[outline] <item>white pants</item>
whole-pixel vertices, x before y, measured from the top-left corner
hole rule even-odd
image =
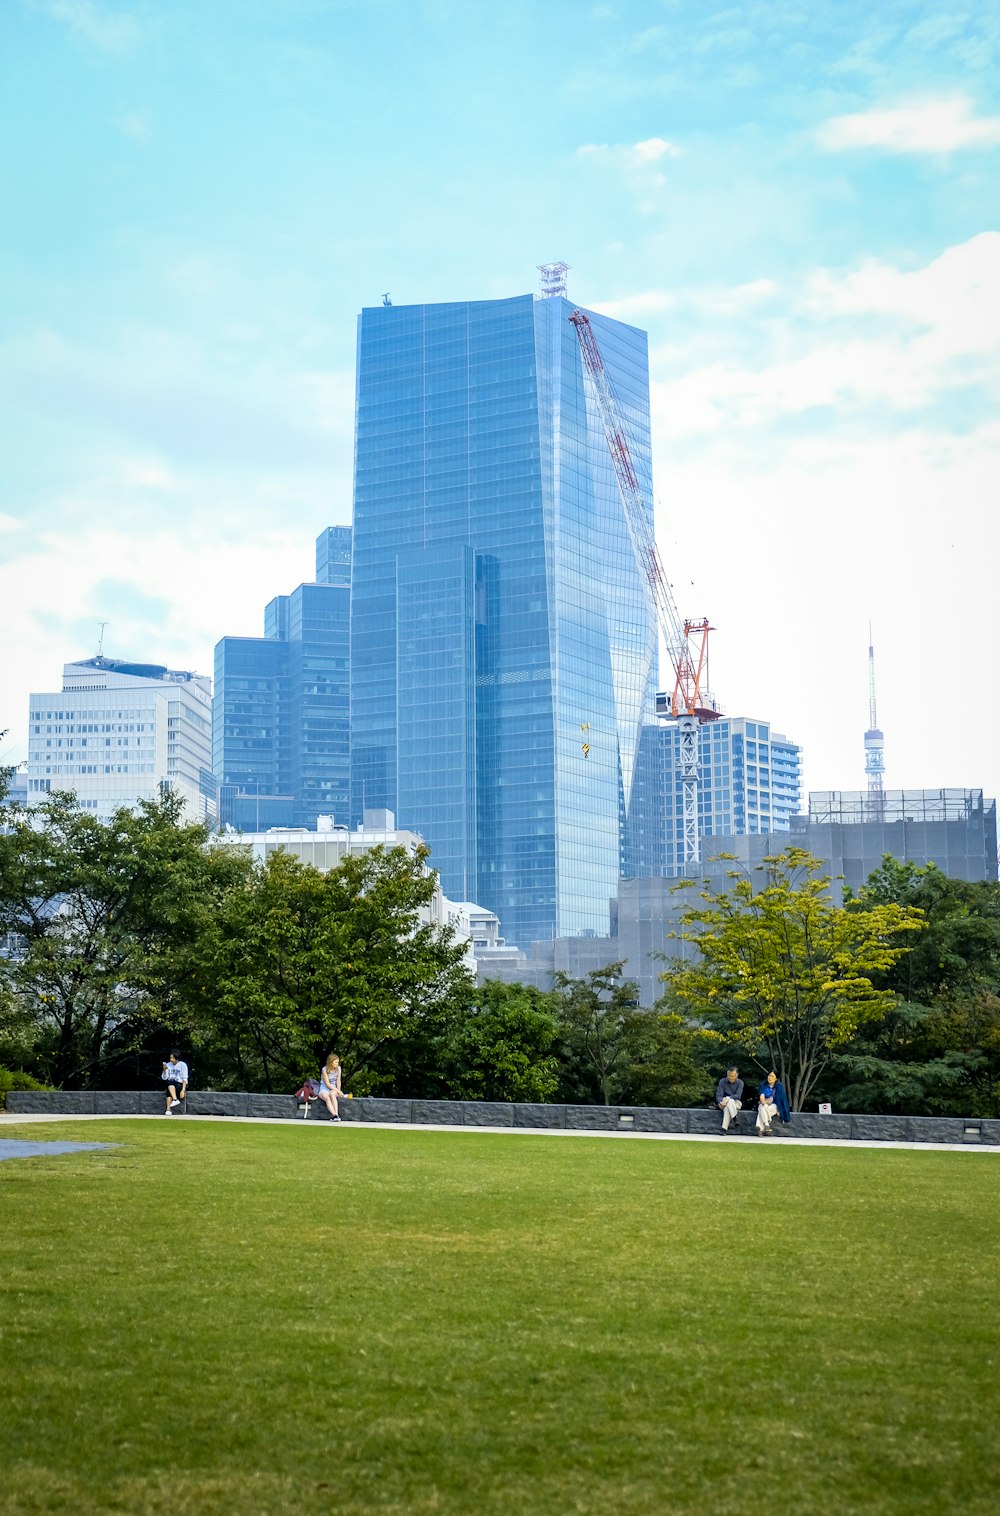
[[[769,1131],[773,1120],[777,1115],[777,1106],[772,1102],[760,1102],[758,1109],[756,1124],[758,1131]]]
[[[729,1128],[730,1122],[735,1119],[737,1115],[742,1108],[742,1102],[728,1097],[722,1103],[723,1118],[722,1129],[726,1132]]]

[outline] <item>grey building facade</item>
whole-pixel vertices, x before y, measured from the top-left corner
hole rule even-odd
[[[831,877],[830,896],[840,904],[845,888],[857,891],[888,855],[921,867],[933,863],[950,877],[972,881],[998,880],[996,800],[985,799],[982,790],[885,791],[880,818],[870,818],[867,794],[860,792],[811,792],[808,813],[791,818],[790,830],[782,833],[718,836],[705,846],[703,862],[688,876],[705,880],[712,891],[724,886],[729,869],[750,869],[792,844],[819,856]],[[662,991],[661,977],[670,958],[687,958],[694,950],[675,936],[688,892],[676,890],[678,879],[646,877],[621,880],[612,911],[613,929],[611,935],[531,944],[526,953],[509,950],[480,958],[478,978],[497,978],[548,989],[557,970],[576,978],[616,961],[624,961],[624,976],[638,981],[640,1005],[651,1007]]]

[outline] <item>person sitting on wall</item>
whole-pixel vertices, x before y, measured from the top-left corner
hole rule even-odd
[[[717,1106],[723,1111],[722,1128],[723,1135],[729,1132],[731,1122],[735,1121],[742,1106],[742,1099],[744,1088],[744,1081],[738,1077],[738,1069],[734,1066],[727,1071],[727,1075],[719,1080],[715,1097]]]
[[[773,1070],[767,1074],[765,1082],[759,1093],[756,1127],[758,1136],[772,1136],[772,1122],[778,1117],[784,1124],[791,1120],[790,1106],[783,1086]]]
[[[188,1066],[182,1059],[179,1051],[175,1050],[171,1052],[169,1061],[163,1063],[161,1079],[166,1083],[166,1104],[165,1115],[170,1116],[185,1098],[189,1075]]]
[[[338,1055],[331,1052],[322,1070],[319,1097],[326,1106],[333,1122],[340,1122],[338,1099],[343,1098],[341,1066]]]

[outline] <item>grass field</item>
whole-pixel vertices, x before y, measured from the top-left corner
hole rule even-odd
[[[7,1516],[31,1512],[244,1513],[569,1513],[892,1512],[974,1513],[995,1511],[1000,1324],[997,1306],[1000,1164],[992,1155],[378,1130],[350,1126],[114,1121],[4,1128],[3,1136],[117,1142],[118,1149],[0,1163],[0,1509]]]

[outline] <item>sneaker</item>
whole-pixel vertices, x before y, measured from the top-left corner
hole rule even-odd
[[[171,1110],[176,1107],[180,1106],[180,1100],[176,1098],[171,1100]]]
[[[339,1116],[331,1117],[331,1121],[335,1123],[340,1123],[342,1119]]]
[[[167,1108],[163,1114],[168,1117],[173,1115],[171,1108]]]

